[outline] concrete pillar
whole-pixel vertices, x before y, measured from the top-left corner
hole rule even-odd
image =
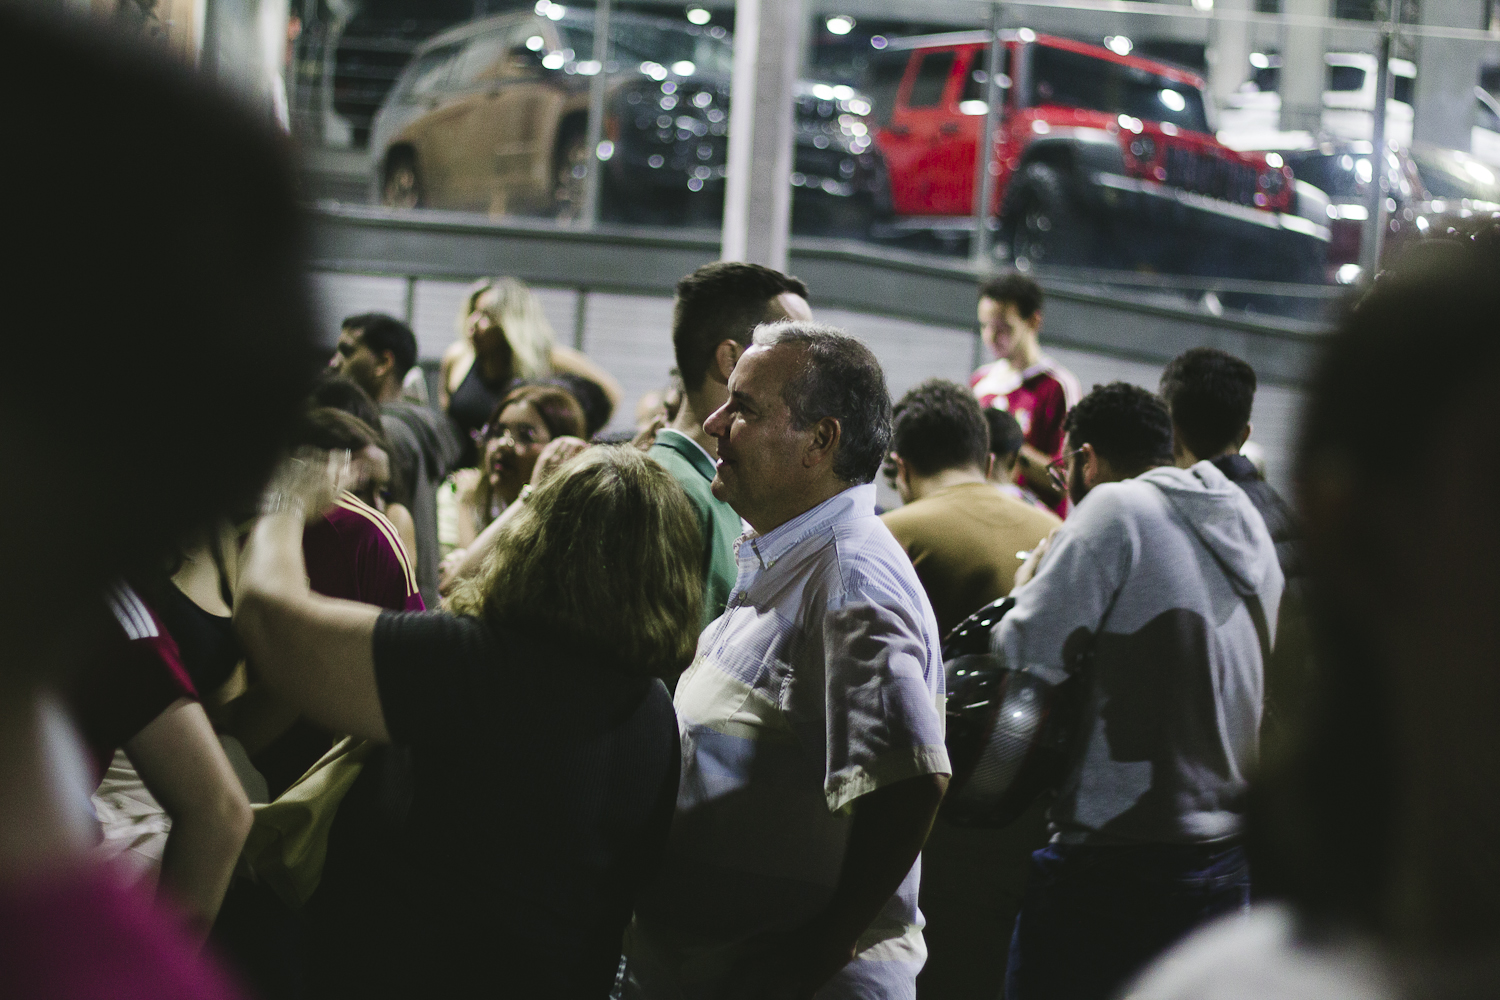
[[[1427,37],[1417,39],[1417,72],[1414,102],[1414,141],[1464,151],[1470,150],[1475,101],[1472,95],[1488,46],[1482,41]],[[1483,5],[1471,0],[1423,0],[1421,21],[1427,26],[1481,29],[1485,27]]]
[[[736,9],[733,74],[724,217],[722,235],[722,259],[758,263],[781,270],[786,269],[791,203],[790,177],[793,159],[794,103],[803,28],[803,0],[737,0]]]
[[[1209,89],[1218,106],[1223,107],[1226,98],[1234,94],[1248,77],[1249,71],[1248,59],[1251,51],[1251,26],[1249,20],[1223,15],[1254,11],[1254,0],[1217,0],[1209,48],[1207,55]]]
[[[1316,134],[1321,128],[1323,105],[1322,97],[1326,84],[1325,48],[1324,29],[1290,25],[1283,29],[1282,62],[1280,77],[1281,129],[1287,131],[1303,130]],[[1286,14],[1316,17],[1330,16],[1330,0],[1286,0],[1283,9]]]

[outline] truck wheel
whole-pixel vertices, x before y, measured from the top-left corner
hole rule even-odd
[[[387,163],[382,186],[382,204],[388,207],[406,209],[421,207],[423,200],[423,192],[414,154],[408,151],[399,151],[392,154]]]
[[[1094,242],[1092,228],[1075,210],[1058,169],[1046,164],[1033,164],[1027,167],[1016,183],[1006,213],[1010,238],[1011,259],[1018,267],[1087,264],[1093,256]]]

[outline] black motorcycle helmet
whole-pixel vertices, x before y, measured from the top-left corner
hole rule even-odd
[[[947,636],[942,649],[946,679],[946,744],[954,772],[941,811],[951,823],[970,826],[1002,827],[1017,819],[1040,795],[1053,793],[1064,774],[1077,685],[1072,681],[1057,687],[1024,672],[1009,669],[992,649],[992,633],[1016,602],[1007,596],[985,606],[955,627]]]

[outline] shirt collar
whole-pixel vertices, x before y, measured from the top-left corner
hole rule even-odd
[[[872,482],[848,488],[762,536],[747,534],[736,543],[737,559],[742,571],[770,569],[779,558],[808,537],[831,528],[836,524],[862,516],[873,516],[877,489]]]

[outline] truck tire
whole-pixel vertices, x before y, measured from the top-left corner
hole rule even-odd
[[[1021,269],[1037,266],[1087,266],[1097,255],[1098,235],[1094,226],[1077,211],[1059,169],[1049,164],[1033,163],[1016,180],[1008,197],[1004,222],[1008,233],[1012,261]]]

